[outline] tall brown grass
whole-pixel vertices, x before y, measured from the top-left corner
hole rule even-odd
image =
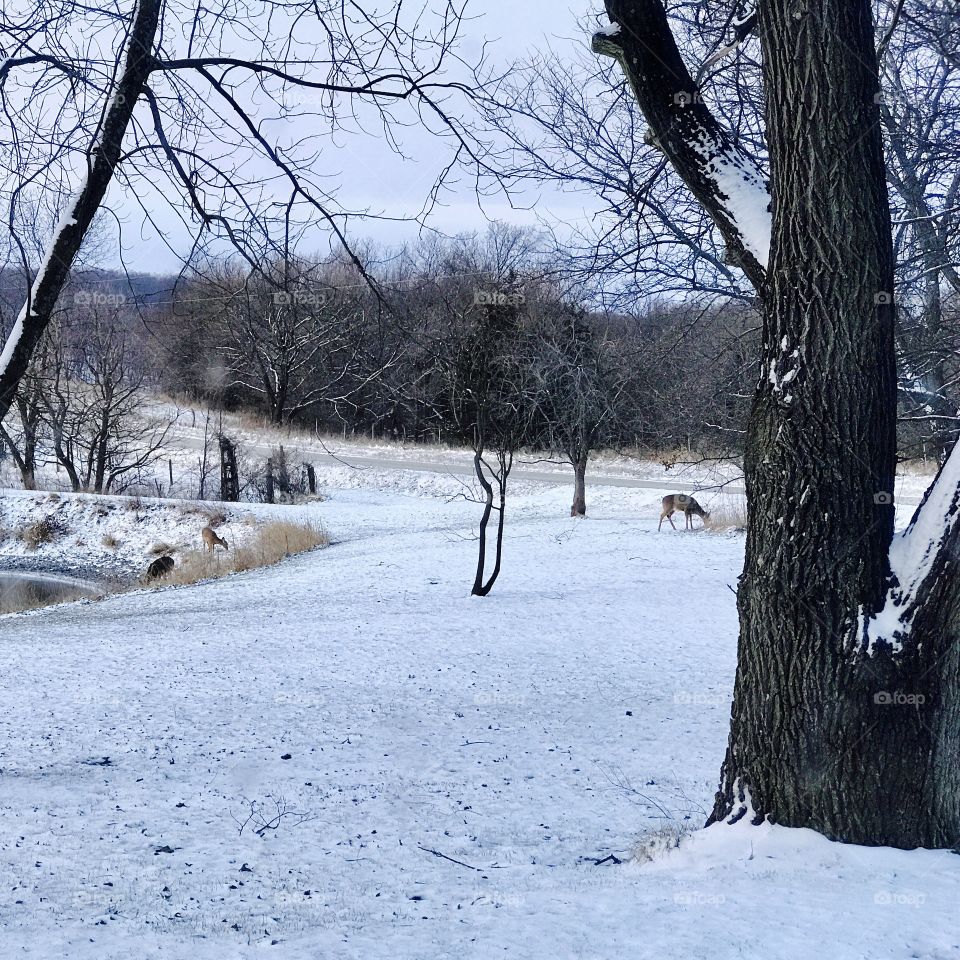
[[[719,503],[714,503],[710,509],[710,516],[704,520],[704,529],[708,532],[716,534],[723,534],[733,532],[745,532],[747,525],[747,512],[746,501],[742,498],[728,498]]]
[[[297,523],[285,521],[272,521],[257,527],[251,539],[238,546],[233,546],[228,550],[195,550],[178,552],[176,565],[169,575],[151,582],[158,586],[185,585],[275,564],[287,557],[325,546],[330,542],[322,526],[311,523]]]

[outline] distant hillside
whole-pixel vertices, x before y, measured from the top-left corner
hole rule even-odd
[[[172,275],[153,275],[145,273],[126,273],[116,270],[77,270],[71,278],[71,291],[95,292],[105,295],[118,295],[143,305],[169,300],[177,278]],[[22,272],[11,267],[0,268],[0,311],[6,315],[19,309],[26,293],[26,282]]]

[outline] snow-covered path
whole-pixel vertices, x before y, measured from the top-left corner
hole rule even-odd
[[[699,855],[685,849],[647,866],[594,861],[630,856],[642,835],[665,824],[699,826],[713,793],[725,739],[737,635],[733,592],[743,544],[740,538],[655,531],[659,492],[596,491],[590,520],[565,518],[567,489],[526,489],[514,504],[502,579],[488,599],[469,599],[476,505],[388,492],[345,490],[310,508],[332,532],[334,546],[275,567],[195,587],[141,593],[1,620],[0,814],[6,827],[0,844],[2,955],[50,958],[298,958],[797,957],[943,957],[960,955],[950,912],[959,891],[950,854],[846,851],[802,831],[722,829],[697,836]],[[266,821],[285,811],[260,837],[247,819],[253,802]],[[905,890],[924,902],[877,906],[877,891],[902,898]]]

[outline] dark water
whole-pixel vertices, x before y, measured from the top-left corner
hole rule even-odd
[[[60,579],[54,576],[46,576],[41,574],[11,573],[0,572],[0,613],[14,612],[95,596],[96,592],[93,586],[74,581]]]

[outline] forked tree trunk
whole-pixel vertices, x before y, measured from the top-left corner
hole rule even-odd
[[[12,437],[0,423],[0,439],[6,447],[14,461],[21,478],[21,483],[24,490],[32,490],[36,489],[35,468],[35,445],[31,446],[29,438],[25,436],[23,440],[23,448],[22,452]]]
[[[485,596],[489,594],[499,575],[501,567],[505,513],[506,485],[506,471],[501,457],[501,475],[499,479],[499,507],[494,507],[494,494],[493,485],[484,472],[483,451],[476,451],[474,457],[475,473],[484,492],[484,507],[480,522],[477,567],[471,594],[475,596]],[[498,509],[498,520],[495,544],[494,566],[489,577],[485,580],[485,572],[489,523],[494,509]]]
[[[955,846],[960,838],[960,658],[957,645],[960,542],[956,468],[944,470],[945,495],[931,495],[922,544],[930,534],[929,567],[915,588],[891,579],[896,393],[893,335],[893,257],[877,99],[878,83],[869,0],[824,0],[798,8],[793,0],[766,0],[759,7],[772,187],[773,235],[762,294],[764,328],[761,379],[750,416],[745,464],[749,516],[745,567],[737,595],[741,627],[729,745],[711,821],[750,817],[816,830],[841,841],[899,846]],[[661,59],[651,43],[673,44],[660,0],[607,0],[608,13],[622,30],[594,46],[616,45],[626,71],[645,69],[644,58]],[[631,79],[649,121],[668,123],[671,91]],[[702,140],[668,142],[667,154],[679,169],[703,164]],[[706,196],[705,206],[722,227],[725,197]],[[897,631],[870,617],[880,610],[896,615]],[[890,607],[899,586],[908,594]],[[663,65],[649,68],[654,81]]]

